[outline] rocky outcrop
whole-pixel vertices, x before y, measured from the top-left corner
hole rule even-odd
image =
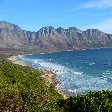
[[[39,51],[58,51],[67,50],[86,49],[93,48],[108,47],[112,47],[112,35],[110,34],[103,33],[102,31],[95,29],[89,29],[85,31],[80,31],[82,30],[75,28],[77,27],[70,27],[67,29],[60,27],[56,29],[54,27],[50,26],[41,28],[39,31],[35,32],[27,31],[23,30],[18,26],[7,22],[1,21],[0,24],[0,49],[6,48],[8,49],[12,48],[13,49],[19,49]]]

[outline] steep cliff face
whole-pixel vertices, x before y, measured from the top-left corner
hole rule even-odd
[[[24,35],[23,29],[22,31],[21,28],[18,26],[10,23],[4,22],[0,22],[0,47],[3,48],[11,48],[9,47],[16,48],[20,47],[25,43],[23,42],[27,42],[27,37],[25,36]]]
[[[110,34],[103,33],[102,31],[95,29],[89,29],[85,31],[80,31],[82,30],[75,28],[77,27],[70,27],[67,29],[60,27],[56,29],[54,27],[50,26],[41,28],[39,31],[35,32],[27,31],[23,30],[18,26],[7,22],[1,21],[0,24],[0,48],[12,48],[16,49],[33,50],[50,51],[55,51],[68,50],[83,49],[105,47],[112,47],[112,35]]]

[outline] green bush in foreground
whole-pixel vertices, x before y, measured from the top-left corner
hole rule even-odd
[[[112,91],[108,91],[90,92],[88,94],[84,95],[79,95],[72,97],[67,98],[69,99],[64,99],[52,88],[46,87],[44,79],[40,76],[44,73],[42,71],[36,70],[32,68],[28,67],[24,67],[19,65],[16,65],[4,58],[0,58],[0,112],[46,112],[112,112]]]
[[[45,82],[44,79],[40,76],[44,73],[42,71],[36,70],[32,68],[28,67],[24,67],[19,65],[16,65],[7,60],[3,58],[0,58],[0,111],[11,111],[16,112],[14,111],[25,112],[59,112],[58,105],[56,104],[58,99],[62,97],[52,88],[48,88],[45,84]]]
[[[83,95],[79,95],[72,97],[67,98],[69,99],[64,100],[60,100],[59,103],[60,108],[62,108],[63,107],[65,112],[112,112],[112,91],[108,91],[107,89],[107,91],[91,92],[87,93],[89,94]]]

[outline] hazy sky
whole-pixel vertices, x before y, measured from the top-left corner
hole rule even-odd
[[[79,28],[83,30],[85,30],[89,28],[96,28],[108,33],[111,33],[112,35],[112,0],[0,0],[0,20],[3,21],[7,21],[18,25],[23,29],[27,30],[36,31],[40,29],[41,27],[46,26],[52,26],[56,27],[56,28],[60,26],[65,28],[70,27],[74,27],[72,26]]]

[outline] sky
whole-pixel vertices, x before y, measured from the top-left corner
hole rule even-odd
[[[106,33],[111,33],[112,35],[112,0],[0,0],[0,21],[5,21],[19,25],[22,29],[30,31],[36,31],[45,26],[52,26],[56,28],[59,27],[67,28],[70,27],[76,27],[82,30],[90,29],[90,28],[94,29],[98,29]]]

